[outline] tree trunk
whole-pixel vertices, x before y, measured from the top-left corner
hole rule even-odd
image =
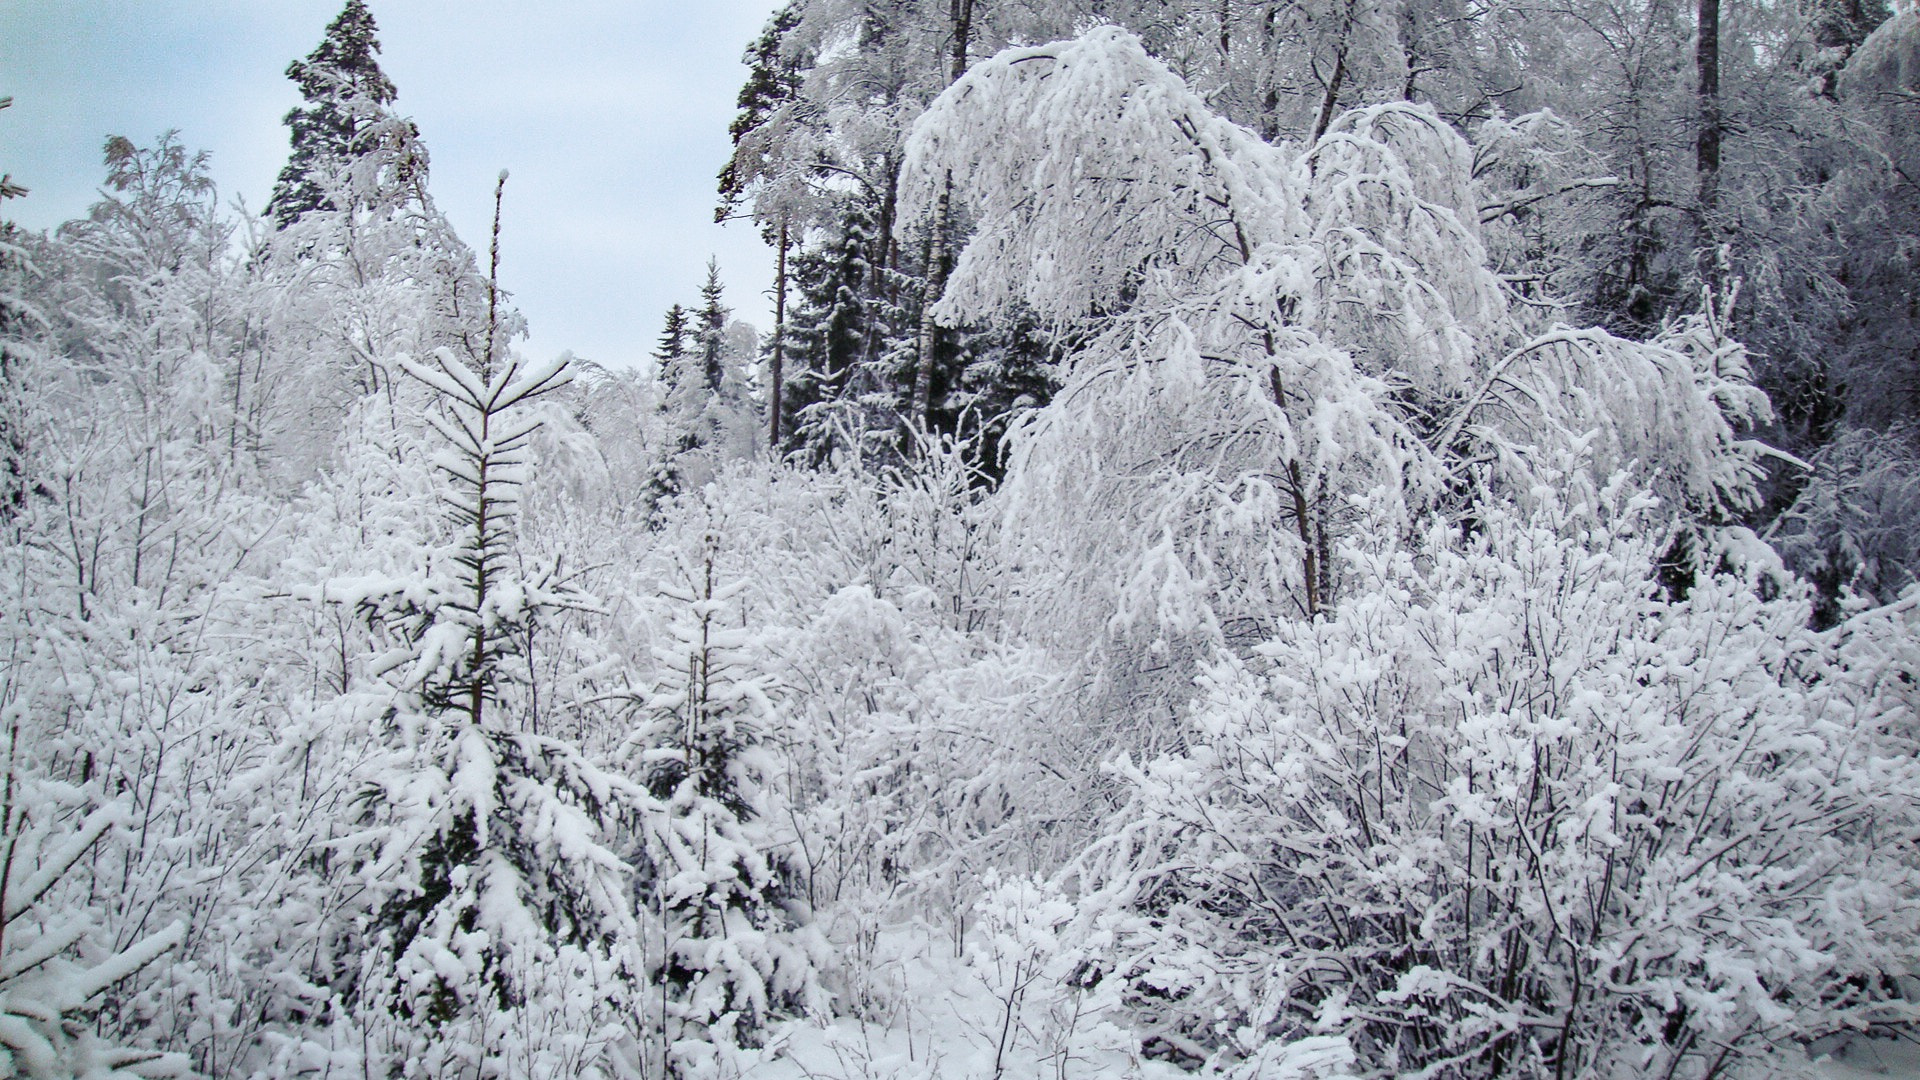
[[[1349,51],[1354,28],[1356,12],[1356,0],[1347,0],[1335,55],[1335,65],[1330,77],[1326,82],[1325,95],[1308,145],[1316,144],[1327,130],[1333,117],[1346,73],[1345,61]]]
[[[973,0],[950,0],[950,17],[952,32],[952,51],[950,61],[948,86],[955,82],[965,73],[967,66],[966,61],[970,40]]]
[[[916,352],[916,365],[908,423],[928,425],[937,327],[931,311],[944,291],[947,236],[949,229],[951,178],[943,186],[931,227],[932,232],[924,271],[926,275]],[[948,85],[955,83],[966,71],[974,0],[950,0],[950,20],[952,35]]]
[[[950,208],[950,180],[939,197],[931,228],[924,270],[926,275],[917,338],[915,376],[907,420],[909,424],[928,424],[937,329],[933,309],[944,289],[945,236]]]
[[[784,213],[778,233],[775,293],[775,320],[773,330],[769,407],[769,448],[773,455],[779,456],[782,436],[784,341],[787,280],[787,260],[789,245],[789,229]]]
[[[1700,235],[1703,245],[1712,245],[1715,233],[1712,219],[1717,211],[1718,189],[1723,124],[1719,89],[1719,40],[1720,0],[1697,0],[1698,25],[1695,60],[1696,64],[1698,107],[1697,158],[1698,204]]]

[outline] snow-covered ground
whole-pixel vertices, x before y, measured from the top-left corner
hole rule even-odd
[[[870,967],[844,972],[859,982],[836,987],[842,1002],[859,1001],[865,1016],[840,1016],[829,1022],[801,1020],[787,1024],[762,1048],[737,1061],[741,1075],[761,1080],[951,1080],[978,1078],[1013,1080],[1092,1080],[1103,1077],[1172,1080],[1189,1075],[1165,1063],[1143,1059],[1125,1049],[1130,1039],[1098,1017],[1075,1013],[1071,999],[1041,994],[1039,982],[971,945],[959,956],[952,941],[921,927],[889,929],[870,938]]]
[[[743,1062],[742,1076],[772,1080],[969,1080],[998,1077],[1014,1080],[1048,1078],[1171,1080],[1190,1075],[1165,1064],[1114,1051],[1069,1053],[1037,1058],[1026,1041],[995,1065],[1000,1008],[977,982],[968,986],[963,976],[942,996],[940,986],[926,986],[932,996],[918,1004],[928,1011],[917,1019],[918,1027],[892,1027],[847,1018],[828,1025],[800,1021],[788,1027],[755,1061]],[[1852,1040],[1814,1059],[1815,1074],[1825,1080],[1920,1080],[1920,1042],[1886,1038]]]
[[[1025,985],[1017,995],[1003,959],[971,942],[958,956],[953,939],[925,926],[896,927],[868,937],[868,968],[841,972],[859,982],[835,986],[841,1002],[864,1002],[864,1015],[793,1021],[781,1026],[763,1049],[743,1052],[721,1071],[757,1080],[1179,1080],[1193,1075],[1127,1051],[1127,1036],[1098,1017],[1074,1013],[1072,999],[1043,993],[1040,979]],[[1810,1049],[1814,1073],[1823,1080],[1920,1080],[1920,1038],[1847,1038]]]
[[[1848,1040],[1815,1061],[1822,1075],[1830,1080],[1920,1080],[1920,1040],[1912,1039],[1875,1038]]]

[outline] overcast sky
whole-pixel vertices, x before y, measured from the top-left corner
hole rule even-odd
[[[716,175],[730,149],[727,129],[744,73],[739,57],[770,14],[775,0],[456,0],[368,0],[384,47],[379,61],[398,89],[397,109],[416,120],[432,158],[431,190],[469,244],[484,255],[494,177],[508,168],[501,277],[531,324],[526,350],[541,359],[565,349],[608,364],[636,364],[651,350],[668,304],[695,302],[709,254],[718,257],[731,306],[764,330],[769,323],[772,255],[749,224],[712,225]],[[0,116],[0,168],[32,192],[5,205],[8,217],[27,228],[44,229],[85,213],[102,182],[101,144],[113,133],[147,146],[162,131],[178,128],[185,146],[212,151],[212,171],[224,194],[262,208],[289,146],[281,119],[299,100],[284,68],[313,49],[343,0],[0,0],[0,95],[16,99]]]

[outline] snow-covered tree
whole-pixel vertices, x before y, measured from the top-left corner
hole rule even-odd
[[[26,300],[26,277],[31,270],[15,226],[0,214],[0,486],[0,519],[9,518],[23,506],[27,493],[27,450],[23,429],[22,400],[17,388],[29,324],[44,323],[44,317]],[[10,175],[0,175],[0,208],[7,199],[24,195],[27,189],[13,182]],[[11,105],[11,97],[0,97],[0,111]]]
[[[758,1047],[770,1020],[821,1006],[809,931],[799,925],[805,910],[796,904],[789,858],[775,849],[768,822],[782,811],[770,781],[777,768],[773,744],[783,735],[769,680],[755,672],[745,645],[749,632],[737,623],[735,598],[746,584],[718,576],[719,535],[710,529],[695,538],[697,546],[674,560],[673,576],[659,585],[664,621],[654,652],[658,667],[641,726],[622,751],[639,781],[664,805],[664,817],[649,838],[649,862],[638,886],[642,904],[658,921],[661,948],[648,977],[660,987],[667,1071],[673,1076],[705,1076],[724,1047]]]
[[[1392,103],[1343,113],[1313,145],[1271,144],[1223,119],[1125,31],[1106,26],[1071,42],[1009,51],[972,69],[925,114],[910,142],[902,221],[933,214],[944,184],[976,220],[937,313],[959,324],[1022,308],[1074,346],[1061,393],[1015,432],[1008,483],[1010,540],[1038,580],[1021,598],[1039,640],[1088,659],[1098,693],[1080,700],[1097,711],[1142,694],[1158,695],[1164,716],[1178,711],[1192,666],[1224,644],[1249,645],[1284,621],[1324,611],[1343,591],[1331,552],[1364,529],[1386,537],[1434,508],[1471,518],[1460,496],[1480,468],[1504,496],[1531,498],[1537,462],[1583,444],[1601,469],[1632,468],[1675,507],[1709,519],[1751,503],[1757,450],[1739,429],[1765,414],[1765,399],[1747,385],[1744,355],[1711,313],[1645,343],[1547,322],[1516,301],[1485,264],[1468,144],[1428,108]]]
[[[1890,603],[1920,576],[1920,457],[1912,430],[1904,426],[1882,433],[1859,427],[1844,432],[1812,457],[1811,473],[1795,502],[1774,522],[1767,535],[1791,566],[1814,583],[1821,593],[1815,616],[1823,626],[1838,622],[1850,592],[1859,603]]]
[[[429,195],[427,155],[412,121],[365,95],[350,99],[361,124],[361,142],[353,156],[310,169],[306,182],[324,194],[323,204],[256,240],[254,262],[273,298],[256,333],[255,394],[274,403],[263,412],[256,439],[299,480],[306,479],[336,443],[337,421],[366,392],[390,392],[403,375],[389,362],[397,355],[428,356],[440,347],[452,348],[475,363],[499,342],[486,341],[484,327],[503,342],[520,332],[522,323]]]
[[[84,1007],[95,1034],[146,1054],[182,1053],[197,1071],[227,1059],[229,1043],[278,1018],[283,996],[264,989],[283,969],[254,948],[282,928],[276,919],[251,920],[241,899],[281,877],[290,860],[274,838],[250,828],[254,795],[273,786],[246,782],[275,742],[265,717],[294,697],[262,660],[257,555],[273,549],[273,511],[251,492],[249,455],[237,454],[235,385],[253,295],[199,157],[165,137],[155,148],[108,140],[108,190],[87,219],[32,242],[34,328],[27,348],[15,354],[28,490],[3,547],[8,587],[0,699],[19,724],[14,739],[44,812],[69,827],[75,807],[115,805],[128,823],[96,835],[55,902],[70,926],[92,925],[81,957],[96,961],[177,921],[182,927],[169,960],[132,967]]]
[[[724,289],[716,262],[710,259],[697,310],[674,305],[669,311],[656,356],[660,406],[662,461],[656,468],[656,498],[697,488],[709,480],[721,461],[751,453],[758,442],[758,419],[749,396],[746,368],[758,346],[751,329],[730,318],[731,310],[723,302]]]
[[[324,598],[367,613],[385,646],[368,661],[367,674],[386,679],[387,704],[361,719],[379,750],[358,771],[364,786],[358,870],[371,889],[356,1011],[380,1059],[504,1076],[619,1075],[638,1047],[639,933],[630,899],[629,867],[616,850],[619,836],[639,833],[651,804],[643,790],[597,768],[574,745],[530,730],[525,627],[548,614],[592,603],[568,584],[558,564],[529,565],[515,539],[517,507],[530,470],[529,445],[540,421],[526,406],[566,381],[559,362],[532,369],[511,355],[496,357],[488,375],[441,349],[431,367],[402,358],[398,365],[432,392],[428,419],[437,438],[443,520],[397,576],[341,577],[325,583]]]

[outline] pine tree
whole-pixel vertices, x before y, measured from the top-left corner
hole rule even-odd
[[[12,180],[11,174],[0,173],[0,200],[27,195],[27,189]],[[13,100],[11,96],[0,96],[0,111],[12,106]]]
[[[805,58],[794,53],[789,43],[800,23],[799,5],[791,1],[773,14],[762,33],[742,58],[751,71],[736,100],[739,111],[729,130],[736,150],[719,175],[720,203],[716,210],[716,220],[725,220],[758,185],[777,184],[784,180],[783,155],[791,109],[798,102],[807,66]],[[779,216],[775,213],[761,211],[755,198],[756,212],[764,221]]]
[[[796,118],[810,56],[792,42],[802,17],[796,0],[775,11],[761,35],[742,58],[751,72],[737,99],[739,113],[730,128],[735,151],[719,175],[720,202],[715,211],[716,221],[727,221],[750,196],[753,216],[762,226],[762,235],[776,250],[774,325],[766,353],[768,442],[778,452],[791,428],[786,403],[787,318],[790,288],[789,256],[819,201],[812,189],[813,162],[806,162],[808,140],[795,136]]]
[[[330,192],[341,167],[369,149],[369,137],[379,113],[396,100],[396,89],[380,68],[375,55],[380,51],[375,21],[362,0],[348,0],[342,11],[328,26],[321,44],[303,60],[293,61],[285,75],[299,86],[306,104],[291,110],[282,121],[289,129],[293,152],[278,176],[267,210],[278,226],[285,227],[312,210],[333,207]]]

